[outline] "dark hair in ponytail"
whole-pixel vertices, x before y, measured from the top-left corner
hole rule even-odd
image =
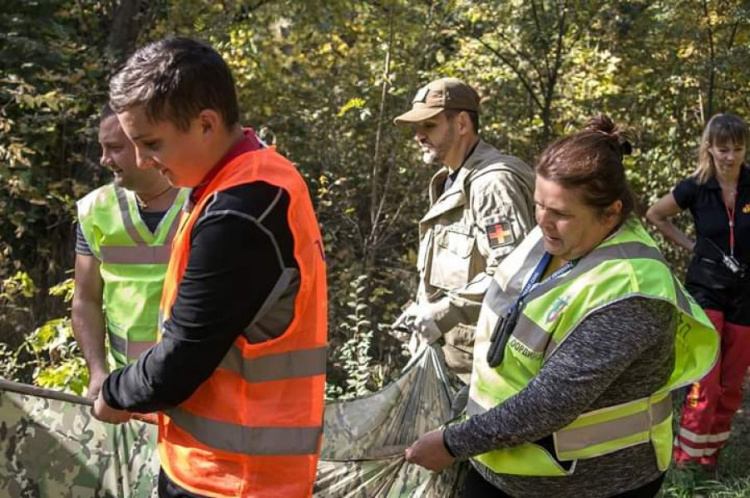
[[[608,116],[600,114],[589,119],[582,130],[569,136],[559,139],[544,150],[535,168],[539,176],[568,188],[575,189],[581,192],[585,203],[603,215],[608,207],[617,200],[622,201],[621,222],[635,209],[635,200],[626,178],[622,160],[624,155],[629,155],[633,150],[625,135]]]

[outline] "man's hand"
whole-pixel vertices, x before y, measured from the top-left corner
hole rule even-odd
[[[130,412],[114,409],[109,406],[105,401],[100,390],[93,407],[91,411],[92,415],[98,420],[109,423],[118,424],[129,421],[132,416]]]
[[[431,304],[428,303],[417,306],[414,312],[414,327],[421,337],[421,339],[429,344],[433,343],[442,336],[442,333],[435,321],[433,310]]]
[[[413,329],[414,311],[418,305],[410,301],[401,309],[403,310],[399,317],[395,320],[391,326],[392,333],[398,338],[398,335],[406,335]]]
[[[405,451],[405,460],[435,472],[440,472],[454,463],[455,459],[447,450],[443,441],[443,430],[439,429],[430,432],[424,435],[409,447]]]
[[[97,399],[104,381],[107,378],[108,374],[106,371],[95,371],[91,370],[89,374],[90,377],[86,393],[86,397],[93,399]]]
[[[399,317],[391,326],[392,334],[395,337],[403,341],[407,340],[407,334],[409,334],[407,348],[413,357],[421,347],[422,343],[430,345],[443,335],[435,321],[434,312],[435,312],[434,305],[430,303],[417,304],[412,302],[407,306]]]

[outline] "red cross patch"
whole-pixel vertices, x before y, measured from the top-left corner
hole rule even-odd
[[[510,221],[505,217],[493,217],[491,220],[489,219],[485,221],[490,223],[485,225],[485,229],[489,245],[491,249],[502,247],[511,244],[515,242],[515,238]]]

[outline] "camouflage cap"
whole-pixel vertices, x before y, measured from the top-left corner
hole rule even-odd
[[[393,122],[397,125],[406,125],[423,121],[433,117],[447,109],[452,109],[479,112],[479,95],[471,86],[456,78],[443,78],[434,81],[423,87],[417,92],[412,102],[413,106],[411,110],[395,118]]]

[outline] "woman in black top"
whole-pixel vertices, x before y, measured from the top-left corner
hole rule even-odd
[[[678,183],[672,192],[658,200],[647,212],[647,217],[668,240],[692,252],[693,256],[686,278],[686,287],[706,311],[722,338],[721,354],[714,368],[702,381],[693,385],[686,398],[682,413],[681,426],[675,441],[674,457],[678,463],[691,461],[710,466],[716,466],[719,451],[729,438],[731,418],[741,403],[743,378],[750,365],[750,170],[745,161],[749,133],[747,125],[737,116],[730,114],[718,114],[711,119],[705,129],[701,139],[698,168],[692,176]],[[693,241],[673,225],[669,218],[689,208],[695,224],[697,241]]]

